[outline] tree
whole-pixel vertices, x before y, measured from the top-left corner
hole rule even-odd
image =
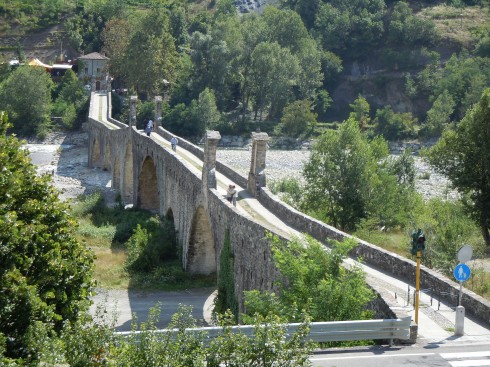
[[[445,127],[449,125],[450,121],[450,118],[454,111],[454,106],[455,104],[449,93],[445,89],[437,98],[434,102],[432,108],[427,112],[426,127],[428,136],[439,136],[442,132]]]
[[[300,17],[296,12],[289,10],[283,10],[270,6],[266,6],[262,17],[266,25],[266,31],[268,42],[276,42],[283,48],[289,48],[294,55],[302,49],[304,40],[309,39],[309,34]]]
[[[354,0],[350,1],[336,0],[326,2],[322,2],[319,7],[315,18],[314,33],[326,50],[350,52],[350,54],[359,54],[366,51],[380,40],[384,32],[383,18],[386,5],[384,0]]]
[[[389,105],[376,111],[376,116],[374,120],[374,127],[375,133],[383,135],[386,140],[395,140],[408,137],[415,134],[415,124],[417,123],[417,119],[412,117],[411,113],[395,113]]]
[[[395,3],[388,28],[388,39],[394,44],[402,44],[409,46],[417,44],[424,45],[432,45],[437,37],[435,29],[435,24],[430,20],[415,16],[408,2],[400,1]]]
[[[41,134],[50,121],[51,99],[51,91],[53,84],[49,74],[42,68],[27,66],[22,66],[13,71],[9,76],[1,85],[0,98],[0,107],[7,111],[14,127],[14,131],[23,134],[30,134],[34,133]]]
[[[315,113],[311,111],[311,102],[304,100],[300,100],[291,103],[284,108],[284,113],[281,119],[282,128],[283,132],[289,136],[296,137],[304,133],[309,129],[311,129],[315,126],[317,122]]]
[[[56,116],[61,117],[64,125],[69,128],[73,128],[77,117],[81,115],[86,109],[88,106],[89,96],[83,87],[82,82],[78,79],[76,75],[72,70],[68,70],[63,77],[59,87],[60,92],[53,106],[53,114]]]
[[[231,66],[232,56],[229,51],[227,42],[218,38],[214,40],[212,35],[206,35],[199,32],[194,32],[191,37],[190,42],[190,46],[191,50],[190,55],[193,66],[193,73],[189,83],[195,99],[206,87],[218,92],[217,94],[219,105],[224,106],[226,101],[229,97],[228,89],[229,75],[231,71]]]
[[[353,231],[363,218],[376,218],[380,226],[394,226],[400,223],[401,219],[397,216],[387,216],[382,212],[387,211],[391,213],[398,211],[410,212],[410,200],[411,190],[405,186],[397,187],[400,180],[396,173],[391,160],[387,159],[389,151],[386,141],[379,137],[369,141],[361,131],[356,120],[351,118],[343,123],[338,131],[330,130],[322,134],[314,145],[309,159],[304,166],[303,172],[306,182],[303,209],[318,218],[338,228]]]
[[[365,129],[370,122],[371,121],[370,116],[370,106],[366,99],[363,96],[359,95],[357,99],[351,104],[349,106],[352,110],[349,116],[352,119],[357,120],[361,129]]]
[[[483,237],[488,249],[490,245],[490,235],[489,231],[490,221],[490,146],[484,143],[490,139],[490,88],[487,88],[483,93],[479,102],[467,112],[465,116],[455,128],[444,132],[441,138],[434,147],[429,150],[428,157],[430,162],[438,172],[446,175],[451,181],[454,187],[463,195],[465,209],[480,226]]]
[[[352,239],[341,242],[331,241],[331,251],[327,252],[322,244],[310,237],[306,237],[306,244],[298,240],[283,242],[276,237],[271,236],[272,248],[274,262],[282,276],[278,282],[278,294],[269,292],[245,291],[245,306],[249,315],[259,314],[265,316],[269,314],[278,315],[290,322],[299,322],[305,315],[309,315],[312,321],[334,321],[367,319],[371,317],[371,312],[365,307],[368,302],[374,299],[374,295],[371,289],[366,285],[364,274],[360,266],[355,265],[347,269],[342,264],[348,253],[356,244]],[[245,322],[251,321],[248,317],[243,316]]]
[[[203,128],[203,130],[212,130],[216,127],[220,120],[220,114],[216,106],[216,99],[212,90],[207,88],[202,92],[200,93],[198,99],[196,115],[200,119],[200,124]]]
[[[469,95],[476,95],[480,96],[486,86],[490,85],[490,59],[479,57],[469,57],[464,53],[458,56],[453,55],[438,72],[438,77],[434,78],[435,84],[431,90],[432,101],[447,91],[452,99],[454,104],[455,118],[460,119],[466,114],[466,108],[471,106],[466,98]],[[474,98],[471,99],[474,104],[479,100]],[[475,83],[476,78],[481,82]]]
[[[297,58],[286,48],[282,48],[276,43],[271,43],[265,42],[258,45],[254,50],[251,56],[251,87],[255,104],[254,108],[256,116],[260,112],[259,121],[262,120],[262,111],[268,111],[268,117],[272,118],[278,115],[289,100],[293,99],[293,86],[297,84],[296,82],[299,72],[299,64]]]
[[[170,26],[168,16],[163,9],[157,8],[136,19],[134,26],[134,31],[130,34],[125,54],[125,65],[127,69],[127,82],[140,93],[152,95],[157,95],[163,93],[165,86],[164,79],[173,83],[174,80],[178,55],[177,54],[174,40],[170,32]]]
[[[77,224],[68,214],[68,206],[59,201],[58,194],[50,184],[50,176],[38,177],[34,166],[30,163],[26,152],[20,148],[20,143],[15,137],[6,135],[8,125],[5,113],[0,113],[0,163],[2,170],[0,181],[0,294],[0,337],[8,338],[6,354],[15,357],[33,357],[30,353],[35,353],[36,333],[44,329],[50,335],[61,330],[63,322],[75,321],[88,306],[88,299],[92,286],[93,253],[75,239],[73,229]]]
[[[102,33],[102,38],[104,42],[103,52],[105,52],[109,58],[109,71],[112,76],[116,78],[125,79],[127,75],[127,70],[125,64],[125,58],[124,56],[129,43],[130,25],[126,19],[111,19],[106,25]]]

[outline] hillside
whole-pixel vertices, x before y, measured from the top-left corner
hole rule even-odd
[[[423,53],[438,52],[441,66],[454,54],[473,51],[485,24],[490,24],[490,14],[488,9],[477,6],[456,7],[432,2],[411,3],[415,18],[433,21],[438,35],[438,40],[429,46],[404,46],[387,42],[375,48],[358,52],[346,50],[340,50],[342,72],[331,79],[326,79],[324,86],[332,97],[333,103],[323,118],[330,120],[343,120],[348,116],[350,105],[359,95],[364,96],[374,111],[385,106],[391,106],[395,112],[410,112],[419,119],[423,119],[432,102],[425,96],[408,96],[405,91],[407,74],[415,75],[425,68],[429,58]],[[58,9],[47,21],[42,20],[40,13],[15,12],[12,8],[0,18],[0,51],[4,60],[15,59],[21,55],[28,59],[37,58],[46,63],[53,63],[63,55],[66,60],[75,58],[81,53],[71,47],[65,27],[66,20],[76,15],[73,1],[66,1],[66,8]],[[244,16],[251,12],[262,12],[267,4],[278,0],[234,0],[238,13]],[[193,17],[200,13],[214,13],[216,1],[208,0],[189,1],[189,11]],[[86,52],[101,51],[101,42],[93,44],[86,43],[80,45]],[[394,3],[389,2],[384,21],[386,28],[389,14],[393,11]],[[139,7],[145,8],[144,1],[127,1],[131,4],[137,3]],[[93,26],[100,34],[104,24],[97,24]],[[37,9],[41,12],[47,9]]]

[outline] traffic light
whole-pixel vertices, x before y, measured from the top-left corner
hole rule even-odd
[[[418,228],[417,232],[413,232],[412,235],[412,245],[411,254],[416,255],[418,251],[424,251],[425,249],[425,237],[422,230]]]

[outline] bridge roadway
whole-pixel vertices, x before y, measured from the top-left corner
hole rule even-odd
[[[490,329],[471,317],[465,316],[465,335],[461,337],[454,337],[455,310],[454,306],[431,298],[429,294],[421,292],[420,298],[418,336],[417,343],[446,344],[452,342],[490,341]],[[290,239],[303,237],[303,234],[299,232],[280,219],[265,207],[245,188],[240,186],[221,173],[216,171],[217,189],[221,195],[226,196],[226,189],[230,183],[235,184],[238,192],[237,209],[242,215],[253,219],[269,230],[286,238]],[[361,266],[366,275],[369,284],[375,284],[377,291],[394,299],[395,304],[390,307],[403,311],[414,319],[414,309],[413,305],[414,285],[399,279],[365,264],[361,264],[353,259],[347,259],[345,266]],[[107,120],[107,98],[105,94],[98,94],[92,104],[93,108],[90,112],[92,117],[96,114],[98,120],[111,129],[121,128]],[[174,154],[180,159],[186,162],[200,175],[203,168],[203,161],[189,151],[178,146]],[[165,149],[171,150],[170,142],[154,131],[149,138]],[[139,129],[138,134],[145,135],[144,131]],[[209,315],[205,315],[205,319],[209,319]],[[203,310],[204,314],[210,310]]]

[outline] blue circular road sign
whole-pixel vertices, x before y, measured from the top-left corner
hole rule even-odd
[[[460,263],[455,268],[453,272],[454,276],[456,280],[461,282],[465,281],[470,277],[471,273],[470,269],[466,264]]]

